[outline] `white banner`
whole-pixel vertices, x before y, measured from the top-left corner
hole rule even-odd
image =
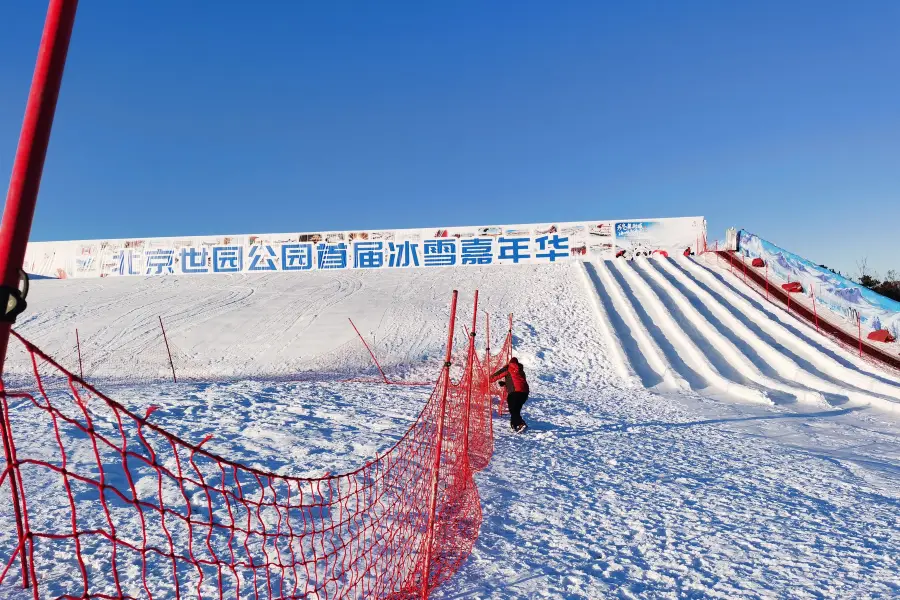
[[[609,259],[624,250],[627,254],[653,251],[682,252],[688,248],[696,252],[705,239],[705,220],[701,217],[580,222],[534,225],[509,225],[423,229],[133,239],[29,243],[24,268],[29,274],[57,278],[227,273],[298,272],[315,270],[391,268],[552,263],[581,259]]]

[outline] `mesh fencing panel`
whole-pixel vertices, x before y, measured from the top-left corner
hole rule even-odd
[[[204,450],[205,440],[191,443],[151,423],[151,410],[140,416],[103,394],[15,333],[12,342],[29,356],[33,373],[29,384],[0,393],[5,466],[0,475],[0,493],[12,495],[14,511],[0,512],[16,530],[17,545],[0,553],[0,595],[18,594],[38,598],[420,598],[451,576],[471,553],[483,517],[473,474],[488,465],[493,451],[490,374],[504,355],[478,357],[472,337],[463,360],[464,372],[455,384],[446,365],[422,411],[399,441],[387,451],[353,472],[318,478],[296,478],[265,472]],[[40,439],[20,439],[12,423],[26,418]],[[32,589],[21,589],[27,579]]]

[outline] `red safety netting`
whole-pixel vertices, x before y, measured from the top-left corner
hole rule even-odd
[[[0,392],[5,467],[0,473],[1,492],[11,494],[13,510],[0,508],[0,515],[14,531],[15,547],[0,549],[0,594],[39,598],[322,598],[388,598],[427,597],[428,592],[451,576],[471,552],[483,517],[473,474],[488,465],[493,451],[489,374],[470,337],[463,375],[458,383],[451,382],[449,360],[421,413],[400,440],[386,452],[353,472],[317,478],[297,478],[266,472],[216,455],[202,448],[208,439],[188,442],[151,423],[151,412],[141,416],[99,392],[14,332],[13,343],[21,344],[34,367],[32,384]]]
[[[492,354],[489,346],[488,346],[484,362],[484,367],[488,377],[489,377],[507,364],[512,356],[512,315],[509,316],[509,327],[507,334],[501,347],[496,354]],[[501,415],[508,414],[507,397],[507,389],[494,387],[494,393],[498,395],[498,400],[494,406],[494,409],[497,415]]]

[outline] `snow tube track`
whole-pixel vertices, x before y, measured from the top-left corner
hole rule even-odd
[[[873,373],[871,366],[853,360],[842,350],[806,337],[789,316],[774,314],[738,291],[712,270],[690,259],[681,257],[591,262],[584,263],[587,284],[595,297],[595,308],[620,373],[643,386],[665,392],[692,389],[701,393],[769,404],[800,404],[814,406],[868,405],[900,413],[900,383],[883,373]]]

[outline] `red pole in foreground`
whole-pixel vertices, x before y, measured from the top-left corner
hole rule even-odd
[[[765,269],[766,287],[766,298],[768,302],[769,300],[769,290],[768,269],[768,261],[766,261]]]
[[[79,335],[77,327],[75,330],[77,350],[78,355],[79,367],[80,378],[83,380],[84,379],[82,357],[80,345],[80,340]]]
[[[442,443],[447,394],[450,383],[450,370],[453,339],[455,324],[458,292],[454,290],[452,296],[449,331],[448,336],[443,374],[443,386],[441,399],[438,412],[437,429],[437,439],[435,451],[435,459],[433,467],[430,498],[429,503],[429,517],[425,548],[425,559],[423,565],[421,597],[426,600],[429,595],[430,565],[432,558],[436,512],[436,508],[442,447]]]
[[[177,384],[177,380],[171,354],[170,348],[168,343],[166,334],[161,317],[159,315],[159,321],[161,328],[166,348],[173,377],[173,382]]]
[[[77,0],[51,0],[46,17],[18,146],[9,185],[0,231],[0,283],[5,289],[0,301],[5,317],[9,299],[18,288],[38,194],[77,6]],[[23,589],[30,586],[28,556],[33,549],[33,541],[26,536],[20,503],[21,483],[17,469],[13,468],[9,473],[20,551]],[[0,377],[5,363],[12,321],[0,320]],[[0,413],[0,433],[8,465],[13,451],[5,416]]]
[[[353,322],[352,319],[348,318],[351,325],[364,345],[365,346],[379,371],[382,377],[385,384],[389,383],[388,379],[373,352],[362,336],[357,328]]]
[[[0,283],[7,288],[18,288],[43,170],[47,150],[77,6],[77,0],[51,0],[46,19],[26,110],[9,186],[0,232]],[[11,323],[0,321],[0,375],[5,361]]]

